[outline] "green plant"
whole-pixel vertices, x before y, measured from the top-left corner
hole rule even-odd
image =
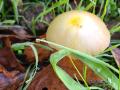
[[[65,47],[61,45],[56,44],[52,42],[50,42],[41,39],[37,41],[39,41],[47,43],[55,46],[61,48],[61,50],[51,55],[50,59],[51,65],[52,65],[54,70],[58,76],[67,87],[68,89],[73,90],[88,90],[89,88],[92,89],[103,90],[103,88],[95,87],[88,86],[87,84],[83,85],[79,82],[77,77],[75,75],[76,81],[69,76],[64,70],[57,65],[58,62],[65,56],[70,56],[71,54],[78,58],[87,65],[91,68],[92,68],[94,72],[102,78],[104,78],[102,79],[116,90],[119,90],[120,86],[120,71],[119,67],[118,69],[108,63],[114,60],[112,55],[107,52],[109,52],[113,49],[120,46],[120,40],[111,40],[111,46],[102,53],[94,57],[78,51],[74,50],[70,48]],[[119,0],[80,0],[80,2],[76,8],[76,9],[80,10],[84,10],[92,12],[96,14],[106,21],[110,21],[113,18],[120,16]],[[36,35],[35,24],[38,22],[42,22],[46,23],[43,18],[46,14],[50,13],[54,13],[55,16],[66,11],[68,11],[72,9],[72,7],[70,3],[70,0],[54,0],[57,2],[51,2],[51,0],[41,0],[41,1],[44,5],[44,9],[42,13],[41,13],[36,17],[34,17],[31,23],[30,29],[32,29],[33,34]],[[19,1],[21,0],[11,0],[12,4],[12,7],[9,6],[7,2],[9,2],[6,0],[0,0],[0,13],[2,14],[2,18],[0,18],[0,25],[3,24],[7,24],[11,25],[15,24],[15,21],[19,22],[20,18],[19,19],[20,15],[18,11]],[[24,43],[17,43],[12,45],[12,49],[18,51],[25,48],[25,47],[30,46],[34,52],[36,61],[35,64],[31,65],[30,66],[27,71],[26,74],[28,76],[25,76],[30,78],[26,79],[24,84],[21,88],[21,90],[26,89],[29,85],[34,77],[38,69],[38,57],[36,48],[34,47],[35,43],[30,42],[26,42]],[[110,29],[111,35],[112,35],[117,32],[120,32],[120,23]],[[39,0],[24,0],[24,2],[33,3],[40,3]],[[39,46],[48,50],[52,50],[52,49],[46,46],[36,44]],[[84,80],[86,77],[86,66],[82,77],[83,77]],[[107,59],[102,57],[108,57]],[[86,80],[83,82],[86,83]],[[12,14],[10,13],[13,12]],[[13,18],[14,16],[14,20]]]
[[[25,47],[29,47],[27,46],[31,47],[35,56],[35,64],[29,66],[26,72],[26,74],[25,79],[23,84],[20,88],[19,90],[26,90],[32,81],[36,74],[38,69],[39,69],[38,66],[38,56],[39,58],[36,47],[33,45],[37,45],[39,47],[45,48],[45,49],[53,51],[52,50],[52,49],[48,47],[43,45],[30,42],[26,42],[24,43],[17,43],[12,45],[12,49],[15,51],[17,51],[25,49]]]
[[[44,16],[49,13],[57,7],[61,7],[60,6],[67,3],[69,1],[67,0],[61,0],[55,3],[50,7],[45,7],[45,8],[42,13],[41,13],[35,18],[33,18],[32,23],[32,31],[34,35],[36,35],[35,28],[36,23],[40,20],[41,22],[43,19],[42,20],[43,16]]]
[[[39,39],[36,41],[40,41],[45,42],[49,44],[53,45],[62,49],[62,50],[59,51],[52,55],[51,56],[50,61],[52,65],[54,70],[58,76],[63,82],[67,87],[68,89],[73,90],[81,90],[82,87],[82,90],[86,89],[86,88],[82,86],[77,82],[76,82],[64,71],[58,66],[57,65],[57,64],[62,58],[71,54],[77,57],[78,58],[87,65],[99,76],[106,82],[110,85],[117,90],[118,90],[118,86],[119,86],[118,84],[119,80],[116,75],[112,72],[111,71],[110,69],[112,69],[112,70],[118,74],[119,74],[119,70],[115,68],[107,63],[106,63],[103,61],[91,56],[84,53],[80,52],[76,50],[71,49],[60,45],[56,44],[55,43],[43,40],[39,40]],[[109,69],[107,68],[111,68]],[[90,88],[92,88],[91,86]]]
[[[14,13],[14,17],[17,22],[19,22],[19,18],[18,5],[20,4],[21,0],[11,0],[11,2],[13,6]]]

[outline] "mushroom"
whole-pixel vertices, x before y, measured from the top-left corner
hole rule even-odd
[[[88,54],[93,55],[93,56],[98,54],[102,52],[109,46],[110,40],[110,34],[105,24],[100,18],[93,14],[85,11],[82,11],[72,10],[59,15],[51,22],[48,28],[46,35],[46,39],[49,41],[65,46]],[[53,47],[56,49],[59,49],[55,47]]]

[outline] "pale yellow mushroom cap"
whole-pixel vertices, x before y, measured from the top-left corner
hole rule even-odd
[[[110,34],[106,26],[102,20],[100,18],[93,14],[88,12],[82,11],[72,10],[74,11],[69,11],[59,15],[51,22],[49,26],[46,34],[46,38],[47,40],[55,43],[60,44],[67,47],[81,51],[85,53],[92,54],[90,55],[95,55],[99,54],[99,53],[104,51],[109,45],[110,41]]]

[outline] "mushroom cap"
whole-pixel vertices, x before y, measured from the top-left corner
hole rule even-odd
[[[49,26],[46,34],[46,38],[47,40],[55,43],[60,44],[67,47],[78,50],[82,52],[87,53],[91,55],[96,55],[102,52],[109,46],[110,40],[110,33],[107,28],[105,24],[100,18],[93,14],[85,11],[81,11],[73,10],[74,11],[69,11],[59,15],[51,22]],[[58,49],[58,48],[52,46],[53,48]]]

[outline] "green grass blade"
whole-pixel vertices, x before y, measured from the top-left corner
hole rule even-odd
[[[100,8],[98,14],[98,16],[100,16],[104,5],[105,0],[102,0],[101,3]]]
[[[39,19],[43,16],[50,12],[57,7],[61,7],[60,6],[67,3],[69,1],[65,0],[59,0],[59,1],[52,5],[51,7],[47,8],[47,10],[46,10],[42,13],[41,13],[35,18],[35,22],[39,20],[37,19]]]
[[[18,7],[17,9],[19,1],[20,0],[11,0],[13,7],[15,17],[14,17],[17,22],[19,22],[18,15],[19,17],[18,11]]]
[[[2,10],[4,5],[4,1],[2,0],[0,0],[0,13]]]
[[[14,51],[21,50],[21,49],[25,49],[25,47],[31,45],[29,44],[33,44],[30,42],[27,42],[23,43],[16,43],[11,45],[13,46],[11,46]]]
[[[52,42],[49,42],[44,40],[40,40],[40,41],[47,42],[49,44],[56,46],[60,48],[65,49],[69,51],[75,56],[78,58],[87,65],[99,76],[106,82],[110,85],[117,90],[118,90],[118,79],[115,75],[115,74],[112,73],[110,69],[111,69],[118,73],[119,75],[119,71],[115,68],[107,63],[103,62],[103,61],[89,55],[78,51],[70,48],[65,47],[61,45],[56,44]]]
[[[105,53],[111,51],[116,48],[120,46],[120,44],[115,44],[117,45],[113,45],[107,49],[102,53]]]
[[[109,3],[109,0],[106,0],[106,2],[104,8],[103,13],[101,17],[102,21],[103,20],[106,14]]]
[[[120,23],[118,23],[118,24],[114,26],[110,29],[110,33],[113,34],[117,32],[120,32]]]
[[[91,3],[89,4],[88,4],[84,10],[87,11],[93,7],[94,5],[95,4]]]
[[[53,51],[53,49],[49,47],[44,45],[31,42],[27,42],[23,43],[18,43],[12,44],[12,49],[15,51],[23,49],[25,49],[25,47],[30,45],[33,44],[41,48],[43,48],[50,51]]]
[[[88,57],[81,56],[79,53],[79,55],[75,53],[73,54],[79,58],[79,60],[80,60],[90,67],[94,72],[106,82],[110,85],[117,90],[118,90],[118,79],[115,75],[115,74],[110,71],[107,67],[108,66],[104,66],[102,63],[98,62],[99,61],[95,58],[92,58],[88,56]]]
[[[78,10],[80,10],[82,6],[83,0],[80,0],[80,1],[76,8]]]
[[[15,20],[5,20],[1,23],[4,25],[11,25],[15,24]]]
[[[109,64],[102,61],[98,59],[87,54],[81,52],[77,50],[72,49],[58,44],[48,41],[41,39],[36,39],[37,42],[39,42],[39,41],[47,43],[52,45],[55,46],[59,47],[61,49],[66,49],[70,51],[79,55],[79,54],[85,57],[87,57],[91,58],[90,61],[94,61],[91,59],[96,59],[97,61],[98,62],[108,67],[114,71],[119,74],[119,70],[110,65]]]
[[[52,65],[54,70],[60,79],[65,85],[69,90],[86,90],[88,89],[84,87],[79,83],[78,83],[67,74],[64,70],[57,66],[57,63],[64,57],[70,54],[67,50],[61,50],[51,55],[50,60],[50,61]]]

